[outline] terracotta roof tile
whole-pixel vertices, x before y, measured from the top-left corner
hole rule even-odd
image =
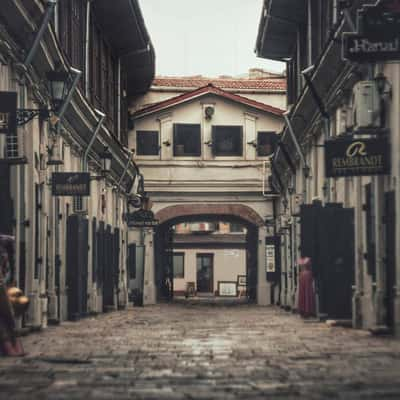
[[[259,90],[264,90],[282,92],[286,92],[286,79],[280,77],[257,79],[237,79],[194,77],[157,77],[153,80],[152,87],[154,88],[158,87],[191,88],[199,88],[211,84],[216,87],[223,89],[250,90],[248,89]]]
[[[134,118],[139,118],[152,113],[160,111],[185,102],[195,98],[209,94],[213,94],[250,107],[280,116],[286,111],[252,99],[232,93],[214,86],[215,85],[209,84],[208,85],[162,101],[154,104],[151,104],[137,111],[133,114]]]

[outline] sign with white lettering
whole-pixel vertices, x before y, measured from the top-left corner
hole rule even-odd
[[[90,174],[85,172],[59,172],[57,173],[52,173],[52,196],[90,196]]]
[[[348,60],[362,63],[363,62],[370,62],[394,60],[400,60],[400,36],[387,39],[371,39],[355,33],[343,33],[343,45],[342,49],[343,53],[343,58]]]
[[[326,177],[365,176],[372,175],[390,174],[390,154],[388,142],[385,137],[373,139],[358,139],[350,138],[329,140],[325,141],[325,173]]]
[[[154,213],[152,212],[153,211],[140,209],[140,210],[130,213],[125,214],[125,219],[129,228],[137,227],[140,228],[151,227],[155,227],[157,226],[159,222],[154,217]]]
[[[275,272],[275,244],[267,244],[266,247],[266,272]]]
[[[4,134],[17,135],[17,92],[0,92],[0,134]]]

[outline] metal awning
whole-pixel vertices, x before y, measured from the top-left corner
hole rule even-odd
[[[306,23],[306,11],[307,9],[305,0],[265,0],[260,23],[259,28],[256,46],[256,52],[258,56],[271,59],[280,60],[291,58],[295,47],[298,25]]]
[[[149,35],[137,0],[96,0],[93,4],[93,8],[98,22],[105,33],[112,46],[116,51],[126,69],[128,76],[128,88],[129,94],[141,93],[146,91],[150,85],[154,77],[155,71],[155,52]]]

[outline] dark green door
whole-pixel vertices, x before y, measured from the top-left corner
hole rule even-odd
[[[386,230],[385,234],[386,238],[386,254],[385,258],[386,272],[386,295],[387,317],[387,326],[392,329],[394,326],[394,303],[396,279],[395,250],[395,194],[394,190],[389,192],[385,193],[385,218]]]

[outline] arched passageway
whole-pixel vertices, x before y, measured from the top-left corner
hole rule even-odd
[[[244,272],[246,276],[246,289],[245,291],[248,301],[257,302],[257,290],[259,271],[259,259],[258,255],[259,241],[259,228],[264,225],[262,218],[252,209],[244,205],[198,204],[192,205],[186,204],[167,207],[155,214],[160,223],[154,238],[155,262],[155,274],[156,296],[157,301],[164,301],[173,299],[174,288],[173,255],[177,245],[174,241],[174,227],[182,223],[208,222],[213,223],[219,223],[224,222],[232,224],[236,224],[244,227],[245,235],[244,254]],[[217,293],[216,288],[210,290]],[[195,284],[198,286],[199,282]]]

